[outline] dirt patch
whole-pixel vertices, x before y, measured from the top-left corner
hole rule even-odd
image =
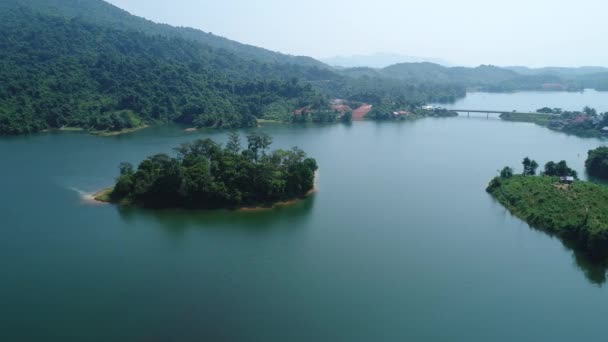
[[[355,120],[363,120],[366,115],[372,110],[373,106],[369,104],[363,104],[362,106],[353,111],[352,119]]]
[[[568,190],[570,185],[568,184],[557,183],[553,184],[554,187],[558,189],[564,190]]]

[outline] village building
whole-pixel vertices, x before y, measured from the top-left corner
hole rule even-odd
[[[564,184],[573,184],[575,180],[576,179],[572,176],[562,176],[564,177],[560,177],[560,182]]]

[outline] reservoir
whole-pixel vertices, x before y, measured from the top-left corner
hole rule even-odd
[[[113,184],[121,161],[137,163],[153,153],[169,153],[181,143],[207,137],[226,142],[227,131],[207,130],[188,132],[177,126],[153,127],[127,135],[103,138],[76,132],[0,138],[0,261],[3,275],[0,284],[0,341],[517,341],[567,341],[604,338],[608,304],[605,266],[592,263],[554,237],[533,229],[511,215],[485,192],[486,185],[507,164],[521,173],[521,160],[528,155],[540,164],[564,159],[583,177],[587,151],[603,144],[602,140],[571,136],[528,123],[508,122],[480,116],[420,120],[411,122],[359,122],[321,126],[266,124],[260,128],[274,137],[272,148],[300,147],[319,162],[318,193],[292,206],[252,212],[159,210],[155,211],[91,203],[86,195]],[[470,94],[453,108],[534,110],[546,106],[578,111],[585,105],[608,111],[608,93],[562,93]]]

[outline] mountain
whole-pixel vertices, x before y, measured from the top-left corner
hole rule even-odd
[[[310,57],[302,56],[292,56],[241,43],[195,29],[159,24],[131,14],[126,11],[104,1],[96,0],[0,0],[0,8],[8,9],[22,7],[29,8],[36,12],[48,15],[61,16],[68,19],[77,18],[87,22],[122,30],[136,31],[153,35],[160,35],[166,37],[177,37],[194,41],[208,45],[214,48],[227,50],[236,54],[243,58],[252,59],[267,63],[273,63],[294,64],[304,66],[315,66],[321,68],[328,68],[325,64]]]
[[[459,84],[470,89],[499,92],[504,91],[529,90],[547,90],[548,86],[561,90],[581,90],[581,83],[579,79],[565,77],[554,74],[522,74],[513,70],[490,65],[482,65],[474,68],[464,67],[447,67],[437,64],[425,62],[423,63],[402,63],[389,66],[381,69],[363,68],[355,68],[340,70],[341,74],[352,77],[380,77],[386,79],[397,79],[417,83]]]
[[[270,64],[251,59],[244,59],[229,51],[215,48],[190,40],[145,34],[139,31],[121,30],[76,18],[69,19],[63,16],[47,15],[42,11],[22,7],[5,9],[0,14],[0,134],[19,134],[69,126],[104,131],[114,131],[141,125],[145,123],[179,122],[201,126],[233,127],[254,126],[258,117],[263,117],[267,106],[279,104],[287,111],[311,104],[319,95],[312,87],[296,80],[326,80],[337,76],[328,70],[292,64]]]
[[[346,68],[357,68],[361,67],[376,68],[383,68],[391,65],[403,63],[417,63],[428,62],[442,65],[449,66],[449,63],[439,59],[409,56],[389,53],[374,53],[376,54],[366,55],[338,56],[321,60],[327,64],[332,66]]]
[[[147,124],[174,122],[207,127],[254,127],[258,118],[292,118],[296,109],[306,107],[327,112],[330,97],[370,103],[389,102],[399,106],[436,101],[448,101],[464,96],[464,87],[456,84],[421,84],[408,80],[386,79],[381,76],[353,77],[338,73],[311,59],[284,55],[226,40],[196,30],[160,25],[132,15],[100,0],[30,0],[26,2],[11,0],[0,0],[0,134],[25,134],[53,128],[76,127],[96,131],[117,131],[134,128]]]

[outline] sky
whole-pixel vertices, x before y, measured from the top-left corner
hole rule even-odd
[[[608,1],[604,0],[389,0],[298,0],[106,0],[134,14],[158,22],[195,28],[241,42],[289,54],[311,56],[317,58],[373,54],[379,52],[442,59],[456,65],[476,66],[482,64],[490,64],[502,66],[523,65],[532,67],[551,66],[608,66],[608,46],[605,42],[608,35],[608,24],[605,17],[608,12]]]

